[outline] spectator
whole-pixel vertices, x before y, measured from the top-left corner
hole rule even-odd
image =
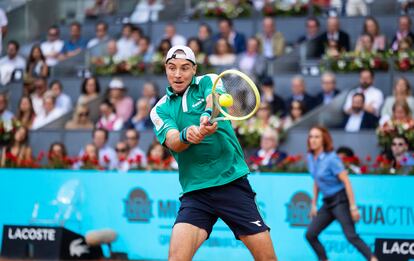
[[[337,42],[339,50],[344,51],[349,51],[350,49],[350,39],[348,34],[340,29],[339,19],[336,17],[329,17],[327,21],[327,31],[323,32],[316,40],[316,55],[317,57],[321,57],[326,51],[326,46],[328,45],[329,41],[333,41]]]
[[[280,122],[278,118],[274,115],[272,115],[271,108],[269,104],[265,103],[261,103],[257,113],[255,117],[252,118],[248,121],[247,126],[254,126],[256,129],[263,130],[267,128],[276,128],[280,127]]]
[[[381,34],[380,28],[378,23],[377,20],[373,17],[367,17],[364,22],[363,31],[363,35],[370,35],[373,39],[373,50],[385,50],[387,42],[385,35]],[[359,52],[362,48],[362,35],[357,41],[355,50]]]
[[[78,55],[80,52],[86,48],[87,42],[81,37],[81,33],[82,29],[81,24],[77,22],[73,22],[70,26],[70,39],[64,42],[64,45],[61,51],[59,58],[62,60]]]
[[[257,39],[259,40],[262,54],[268,59],[272,59],[283,55],[285,50],[285,40],[283,34],[280,32],[276,31],[276,29],[273,18],[269,17],[264,17],[262,24],[262,31],[264,32],[257,35]]]
[[[172,46],[181,45],[185,45],[186,43],[186,39],[184,36],[177,34],[175,25],[171,23],[172,24],[168,24],[165,26],[165,30],[164,39],[170,40],[169,41],[171,42]]]
[[[65,113],[70,111],[71,109],[72,111],[72,101],[69,95],[64,93],[63,92],[63,88],[62,84],[59,80],[55,80],[50,83],[50,87],[51,94],[55,97],[56,101],[56,108],[60,109],[61,110]]]
[[[345,114],[343,123],[341,127],[348,132],[359,132],[360,130],[364,130],[375,129],[378,125],[378,117],[371,113],[364,111],[365,96],[361,93],[355,93],[352,98],[352,103],[351,107],[350,114]]]
[[[80,157],[80,161],[76,162],[73,167],[75,169],[100,169],[105,168],[102,166],[107,166],[107,165],[106,161],[100,160],[101,159],[101,155],[100,151],[95,144],[88,144],[81,150]],[[102,162],[105,165],[101,165]],[[116,159],[115,157],[113,158]],[[114,154],[115,155],[115,151]]]
[[[100,93],[100,85],[98,80],[96,77],[92,76],[93,77],[85,78],[81,86],[81,94],[78,99],[77,104],[77,105],[86,104],[98,98]]]
[[[233,49],[236,54],[243,53],[246,49],[246,42],[245,37],[244,35],[240,33],[235,31],[233,27],[233,21],[229,19],[225,18],[224,18],[219,21],[219,32],[214,38],[217,46],[217,42],[221,39],[225,39],[226,43],[227,41]]]
[[[122,118],[121,118],[116,115],[116,111],[113,105],[108,101],[103,101],[105,102],[102,102],[99,108],[100,108],[100,117],[96,125],[97,128],[106,129],[104,130],[111,131],[117,131],[121,130],[124,122],[123,122]]]
[[[347,16],[366,16],[368,13],[368,9],[366,1],[362,0],[347,0],[346,5],[346,12]]]
[[[203,23],[204,24],[200,24],[198,31],[198,40],[201,42],[202,50],[205,54],[209,55],[213,53],[214,47],[214,41],[212,37],[212,31],[211,27],[207,24]]]
[[[283,120],[283,129],[286,130],[290,128],[300,120],[301,120],[306,111],[305,105],[304,104],[302,100],[302,102],[297,100],[292,100],[290,104],[289,105],[289,113]]]
[[[359,37],[359,46],[356,46],[355,51],[357,53],[360,55],[361,55],[361,53],[369,54],[374,53],[377,51],[374,47],[374,39],[371,35],[367,34],[364,34]]]
[[[116,8],[116,4],[114,0],[95,0],[95,2],[93,6],[85,10],[85,16],[88,18],[96,18],[102,15],[108,15],[113,14]]]
[[[352,98],[355,93],[363,93],[365,97],[364,111],[371,113],[377,116],[379,115],[379,111],[382,105],[384,100],[383,96],[382,91],[373,86],[374,80],[374,72],[368,69],[363,69],[360,73],[360,86],[354,89],[349,92],[344,105],[343,109],[345,113],[350,114],[351,110]]]
[[[172,46],[170,40],[166,39],[162,39],[160,43],[154,56],[154,60],[163,60],[166,56],[168,52],[168,51]],[[164,61],[161,62],[164,64]]]
[[[95,128],[97,129],[94,129],[92,134],[93,140],[92,144],[97,149],[99,157],[99,165],[104,168],[107,169],[113,169],[115,168],[116,160],[116,154],[114,149],[108,145],[107,144],[109,137],[109,133],[107,130],[99,128]],[[81,150],[79,154],[81,157],[83,156],[85,151],[87,152],[86,148]]]
[[[234,64],[236,59],[236,55],[234,53],[230,44],[223,38],[221,39],[220,39],[216,42],[215,49],[213,54],[209,56],[209,63],[213,66],[230,66]]]
[[[392,107],[392,114],[390,118],[388,115],[383,116],[380,120],[380,124],[381,126],[385,124],[385,123],[389,123],[389,125],[398,123],[399,124],[408,123],[413,121],[412,114],[412,112],[408,104],[405,100],[396,100]]]
[[[40,47],[41,47],[42,52],[46,59],[46,64],[51,67],[55,66],[58,62],[58,58],[63,48],[64,44],[63,40],[60,39],[60,31],[58,27],[56,26],[51,26],[48,30],[47,41],[43,42]]]
[[[315,107],[315,99],[306,92],[306,88],[304,78],[301,76],[296,76],[292,78],[291,83],[291,87],[292,95],[288,100],[288,104],[292,104],[292,101],[296,100],[302,102],[306,110],[305,113],[311,110]]]
[[[122,29],[122,34],[121,38],[117,41],[117,56],[122,60],[127,60],[135,54],[137,49],[137,45],[132,37],[132,33],[133,27],[131,24],[125,24]]]
[[[189,38],[187,42],[187,46],[193,51],[195,56],[198,68],[196,69],[201,69],[199,68],[200,64],[202,66],[207,64],[207,58],[206,53],[203,52],[203,46],[201,41],[197,38],[193,37],[194,38]]]
[[[2,70],[6,67],[10,68],[11,72],[12,72],[17,69],[19,69],[24,70],[26,66],[26,63],[24,58],[18,54],[20,46],[18,42],[12,40],[8,42],[7,47],[7,55],[1,58],[0,61],[0,70]]]
[[[351,173],[357,174],[361,174],[361,170],[359,166],[357,165],[358,163],[358,158],[356,158],[356,157],[353,150],[351,148],[343,146],[340,146],[336,151],[337,155],[341,160],[344,165],[349,171]]]
[[[128,146],[129,146],[130,150],[129,158],[133,160],[137,167],[144,167],[144,169],[147,165],[147,157],[143,150],[139,147],[140,133],[135,129],[129,129],[125,131],[126,142]]]
[[[152,123],[150,119],[150,112],[151,108],[147,99],[145,98],[141,98],[137,100],[136,105],[136,114],[132,116],[126,124],[127,128],[132,128],[138,131],[142,131],[150,129],[153,127]]]
[[[164,8],[162,1],[158,0],[140,0],[137,4],[130,18],[131,22],[135,24],[140,24],[150,22],[157,22],[159,19],[159,12],[161,12]]]
[[[296,43],[299,44],[312,41],[316,39],[319,34],[320,27],[320,23],[318,19],[315,17],[308,17],[306,21],[306,33],[298,38]]]
[[[101,57],[105,55],[106,51],[105,49],[106,47],[105,43],[107,43],[110,39],[109,35],[108,34],[108,24],[105,22],[101,21],[96,24],[95,29],[95,38],[89,40],[87,44],[87,48],[92,50],[89,50],[91,56],[94,57]]]
[[[2,51],[2,41],[5,37],[7,33],[8,29],[8,19],[6,14],[2,7],[1,9],[0,7],[0,55]]]
[[[145,82],[143,86],[142,93],[142,97],[147,99],[149,101],[149,105],[151,109],[158,101],[160,99],[158,91],[158,86],[153,82]]]
[[[409,143],[406,137],[402,136],[397,136],[392,139],[391,149],[393,160],[392,164],[394,168],[398,168],[405,167],[407,173],[403,173],[406,174],[409,172],[409,168],[406,167],[413,167],[414,165],[414,159],[413,155],[409,152]]]
[[[32,149],[29,145],[29,136],[28,138],[29,133],[27,128],[21,126],[15,131],[11,144],[2,148],[1,167],[10,167],[10,165],[18,166],[23,167],[27,163],[32,161]]]
[[[48,77],[49,73],[49,69],[45,58],[39,45],[35,44],[31,49],[30,54],[27,60],[26,70],[26,74],[30,79],[33,77]]]
[[[134,53],[135,54],[139,52],[139,45],[140,39],[142,39],[144,37],[142,29],[140,27],[134,26],[132,29],[131,36],[135,44],[135,48]]]
[[[273,79],[270,77],[264,77],[262,81],[261,88],[261,101],[269,104],[271,108],[271,113],[280,116],[284,116],[286,112],[286,108],[285,101],[279,96],[275,93]]]
[[[44,114],[43,101],[44,96],[47,90],[47,80],[44,78],[38,78],[34,80],[34,87],[35,91],[30,95],[32,102],[34,111],[37,116],[41,114]]]
[[[259,53],[259,46],[260,44],[258,38],[252,37],[248,39],[246,51],[238,55],[235,63],[239,69],[248,75],[255,79],[261,78],[265,74],[266,68],[266,61],[264,56]]]
[[[325,56],[334,58],[338,58],[340,55],[344,50],[342,49],[340,49],[338,42],[334,40],[328,40],[327,45],[325,49]]]
[[[149,147],[148,151],[147,156],[148,161],[147,170],[171,170],[172,168],[172,164],[174,161],[172,157],[169,153],[167,149],[159,143],[155,142]]]
[[[408,37],[406,37],[399,41],[398,46],[398,52],[408,52],[412,51],[412,38]]]
[[[410,16],[406,15],[404,15],[399,17],[399,28],[392,40],[391,44],[391,48],[395,51],[397,51],[399,46],[399,42],[405,38],[407,37],[411,39],[411,44],[413,43],[414,39],[414,34],[411,30],[411,20]],[[412,44],[411,47],[412,49]]]
[[[88,106],[87,106],[83,104],[77,106],[71,120],[68,121],[65,125],[65,129],[72,130],[84,130],[93,129],[94,126],[92,121],[90,120],[89,115],[89,110]]]
[[[403,14],[407,14],[412,13],[412,12],[414,8],[414,1],[412,0],[398,0],[398,1],[401,5],[401,9]]]
[[[277,131],[270,128],[266,128],[261,136],[260,145],[260,149],[254,153],[254,157],[259,158],[261,162],[257,162],[259,166],[253,166],[253,168],[258,168],[263,167],[268,169],[272,169],[282,162],[288,155],[284,152],[279,150],[278,145],[279,147],[279,137]]]
[[[119,141],[116,145],[115,149],[116,153],[116,158],[115,169],[122,172],[126,172],[131,168],[131,164],[129,160],[130,149],[127,144],[123,141]]]
[[[396,80],[393,90],[393,95],[386,98],[384,104],[381,111],[381,115],[382,117],[386,116],[391,117],[392,113],[392,107],[396,101],[406,101],[411,111],[414,112],[414,98],[411,93],[411,86],[408,80],[404,77],[401,77]]]
[[[61,110],[62,109],[56,107],[56,99],[50,94],[46,95],[44,95],[43,102],[43,110],[41,113],[37,114],[32,126],[33,131],[34,130],[39,129],[45,126],[55,120],[61,117],[65,112]]]
[[[124,85],[123,81],[119,78],[113,78],[109,84],[108,93],[108,99],[115,109],[117,117],[121,119],[124,122],[128,121],[128,119],[132,116],[134,103],[132,98],[126,95],[127,90]]]
[[[149,64],[152,62],[154,53],[153,46],[151,45],[150,38],[146,36],[144,36],[140,38],[138,46],[138,52],[137,54],[142,60],[145,64]]]
[[[10,123],[12,121],[14,117],[13,113],[8,110],[7,111],[8,103],[8,98],[6,94],[4,93],[0,93],[0,121],[4,122],[8,122]]]
[[[122,62],[122,57],[119,55],[117,47],[117,42],[114,40],[109,40],[106,46],[106,55],[101,56],[97,57],[92,57],[91,59],[91,63],[98,66],[109,66],[114,64],[118,64]]]
[[[335,96],[339,94],[339,90],[336,87],[336,79],[335,74],[329,72],[325,72],[321,77],[321,81],[322,91],[317,94],[316,99],[316,105],[326,105],[330,103],[331,103]]]
[[[71,163],[69,159],[68,158],[66,147],[63,143],[59,142],[55,142],[50,145],[48,153],[48,166],[54,169],[67,169],[71,167]]]
[[[31,98],[28,96],[23,96],[20,98],[19,105],[16,119],[20,122],[20,124],[26,128],[31,129],[31,128],[36,116],[33,106]]]

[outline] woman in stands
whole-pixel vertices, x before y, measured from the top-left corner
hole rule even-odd
[[[99,97],[100,91],[100,85],[98,80],[96,77],[92,76],[93,77],[85,78],[84,80],[81,87],[81,94],[78,99],[77,104],[78,105],[82,104],[86,104]]]
[[[28,143],[28,128],[22,126],[17,129],[15,133],[11,144],[5,147],[3,147],[2,152],[1,163],[1,167],[10,167],[14,166],[23,167],[32,164],[32,150]]]
[[[77,106],[75,111],[72,117],[72,119],[65,124],[65,129],[72,130],[89,130],[93,129],[93,122],[90,120],[89,115],[89,109],[87,105],[81,105]]]
[[[399,77],[395,83],[393,90],[393,95],[386,98],[384,105],[381,111],[381,116],[383,117],[388,114],[388,118],[392,116],[392,110],[394,103],[398,100],[403,100],[407,102],[409,107],[412,112],[414,112],[414,98],[412,95],[411,90],[411,86],[408,80],[404,77]]]
[[[380,126],[384,126],[386,124],[401,124],[413,122],[412,112],[408,104],[405,100],[397,100],[392,107],[392,115],[390,118],[388,115],[384,115],[380,120]]]
[[[16,116],[17,120],[21,123],[21,125],[29,129],[30,129],[33,123],[36,116],[35,112],[34,111],[32,101],[30,97],[28,96],[23,96],[20,98],[18,111]]]
[[[306,109],[304,103],[299,101],[293,100],[290,105],[289,113],[283,120],[283,129],[286,130],[290,128],[290,127],[301,119],[304,114]]]
[[[328,260],[326,252],[318,237],[323,230],[336,220],[340,223],[347,240],[368,260],[373,261],[378,261],[364,241],[360,238],[355,229],[355,224],[360,218],[360,214],[356,204],[352,187],[346,170],[343,164],[333,149],[333,142],[330,134],[326,128],[317,126],[310,129],[307,142],[308,148],[308,153],[307,157],[308,169],[314,181],[313,191],[314,195],[312,202],[310,216],[312,217],[312,221],[306,233],[306,238],[318,257],[318,260]],[[323,206],[317,211],[317,205],[319,192],[321,192],[323,197]]]
[[[48,166],[55,169],[59,168],[64,169],[70,168],[71,167],[71,163],[68,157],[66,148],[64,144],[60,142],[55,142],[50,145],[48,153]]]
[[[222,38],[216,42],[216,43],[213,54],[209,56],[209,63],[213,66],[229,66],[234,65],[234,64],[236,60],[236,56],[230,44],[226,39]]]
[[[109,131],[118,131],[122,129],[124,123],[122,119],[123,118],[118,117],[116,113],[115,107],[108,101],[103,101],[105,102],[102,102],[99,108],[100,108],[100,114],[101,116],[96,125],[97,128],[101,128],[106,130]]]
[[[26,69],[26,73],[27,77],[47,77],[49,73],[49,69],[46,63],[46,59],[41,50],[40,45],[37,44],[32,47],[30,54],[27,61]]]
[[[357,51],[361,51],[363,43],[363,35],[369,35],[372,37],[373,41],[373,50],[378,51],[386,50],[385,49],[387,44],[387,40],[385,36],[381,33],[378,22],[377,21],[374,17],[367,17],[364,22],[363,31],[362,35],[358,38],[355,49]]]

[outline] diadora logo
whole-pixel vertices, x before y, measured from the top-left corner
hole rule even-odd
[[[199,99],[198,100],[198,101],[192,105],[193,108],[198,106],[204,102],[206,100],[203,98]]]
[[[153,217],[152,212],[152,203],[148,195],[143,189],[139,188],[135,188],[129,193],[128,197],[125,201],[125,215],[129,222],[149,222],[150,218]]]
[[[291,199],[286,205],[286,210],[287,214],[286,221],[293,227],[306,227],[310,224],[311,220],[309,216],[310,211],[311,207],[311,198],[308,193],[299,191],[294,194]]]

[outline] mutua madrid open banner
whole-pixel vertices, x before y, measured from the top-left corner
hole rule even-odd
[[[132,172],[128,173],[81,171],[47,170],[19,170],[1,169],[0,174],[0,231],[4,225],[33,225],[55,218],[55,214],[65,210],[69,205],[72,209],[67,217],[61,216],[55,221],[76,232],[83,235],[88,231],[96,229],[109,228],[116,230],[119,236],[113,247],[114,251],[127,253],[130,259],[166,259],[172,226],[179,206],[180,187],[177,173],[157,172]],[[404,242],[411,242],[414,238],[414,177],[400,176],[377,176],[369,175],[351,177],[357,201],[362,217],[356,229],[374,251],[375,238],[391,241],[377,241],[385,255],[407,253],[407,261],[410,253]],[[271,228],[271,235],[279,260],[317,260],[303,236],[310,221],[308,216],[312,193],[312,181],[308,174],[253,174],[248,178],[257,194],[257,201],[265,221]],[[202,245],[194,260],[238,260],[252,260],[251,255],[241,242],[234,239],[233,234],[222,221],[217,221],[210,238]],[[334,222],[321,234],[321,240],[325,246],[331,260],[363,260],[362,256],[346,240],[338,223]],[[399,250],[394,242],[403,242],[398,244]]]

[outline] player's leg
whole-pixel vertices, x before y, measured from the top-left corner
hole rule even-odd
[[[201,245],[208,237],[207,231],[196,226],[186,223],[179,223],[174,226],[171,237],[170,243],[169,256],[168,260],[171,261],[190,261],[198,249]]]
[[[246,246],[252,254],[254,258],[255,261],[276,261],[277,259],[273,246],[269,231],[265,231],[256,234],[239,236],[240,239]]]

